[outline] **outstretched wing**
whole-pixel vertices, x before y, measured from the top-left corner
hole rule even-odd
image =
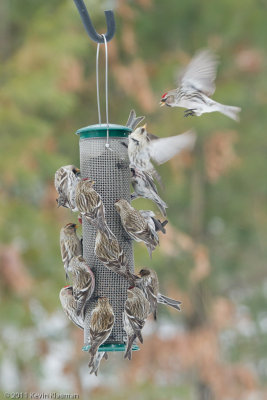
[[[202,92],[208,96],[212,95],[215,90],[215,81],[218,62],[218,57],[208,49],[198,51],[189,64],[181,75],[179,79],[179,86],[184,89],[196,89]]]
[[[196,138],[196,134],[192,130],[187,132],[179,135],[166,138],[162,138],[157,140],[152,140],[148,146],[149,150],[149,154],[152,160],[153,160],[158,164],[162,164],[168,161],[174,156],[183,150],[188,149],[186,150],[191,150],[194,146]]]

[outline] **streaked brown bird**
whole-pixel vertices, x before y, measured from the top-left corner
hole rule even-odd
[[[73,287],[71,286],[66,286],[60,290],[60,292],[59,296],[60,300],[63,310],[70,320],[77,326],[82,329],[84,329],[84,325],[82,317],[77,315],[76,311],[77,307],[77,302],[73,294]]]
[[[153,251],[159,243],[158,235],[154,229],[152,230],[148,222],[144,216],[140,212],[134,208],[124,199],[120,199],[115,203],[115,207],[120,216],[122,224],[125,230],[131,238],[138,242],[144,242],[148,250],[150,257],[151,257]]]
[[[77,207],[81,215],[86,217],[87,221],[101,230],[105,230],[106,228],[105,212],[103,203],[100,195],[93,189],[94,181],[88,178],[85,178],[77,184],[76,189],[76,194],[75,199]]]
[[[150,304],[151,309],[151,313],[153,314],[155,321],[157,317],[157,304],[160,303],[174,308],[179,311],[181,310],[180,306],[182,302],[175,300],[163,295],[159,291],[159,282],[157,274],[153,269],[144,268],[140,270],[139,274],[141,278],[140,280],[136,281],[136,285],[142,290],[145,296],[148,300]]]
[[[60,243],[61,255],[64,266],[66,277],[67,280],[69,277],[68,273],[69,271],[69,266],[71,259],[75,256],[83,255],[82,254],[82,246],[81,241],[78,237],[76,233],[77,227],[77,225],[73,223],[68,223],[61,229],[60,234]]]
[[[77,183],[80,181],[80,170],[73,165],[68,165],[60,168],[56,171],[54,181],[55,187],[59,195],[58,200],[57,198],[58,207],[62,206],[68,208],[69,208],[73,211],[77,211],[75,200],[75,192]]]
[[[90,356],[89,367],[93,367],[96,361],[95,358],[98,351],[99,346],[107,340],[111,333],[114,324],[115,318],[113,310],[111,306],[107,297],[100,297],[96,306],[92,312],[90,324],[90,344],[91,346],[89,352]]]
[[[157,188],[153,180],[152,176],[148,173],[137,168],[133,166],[130,166],[132,176],[131,177],[131,181],[134,191],[131,195],[131,200],[134,200],[140,197],[148,199],[153,201],[158,207],[162,215],[166,217],[166,211],[167,205],[160,197],[158,193]]]
[[[69,266],[69,271],[72,275],[73,291],[74,297],[77,301],[77,305],[76,312],[79,317],[80,313],[84,319],[84,315],[83,311],[87,301],[91,298],[95,288],[95,279],[94,275],[92,271],[82,256],[76,256],[71,259]]]
[[[129,281],[130,285],[134,285],[134,282],[136,277],[130,272],[127,260],[123,251],[116,237],[108,227],[108,232],[99,230],[98,229],[95,241],[95,253],[98,259],[109,269],[125,278]]]
[[[143,293],[139,288],[135,287],[130,287],[127,291],[128,296],[125,305],[124,313],[123,315],[124,329],[127,335],[127,344],[125,353],[123,357],[131,360],[132,352],[132,347],[134,340],[138,337],[141,343],[143,343],[143,338],[141,332],[145,324],[145,322],[150,312],[150,304]]]

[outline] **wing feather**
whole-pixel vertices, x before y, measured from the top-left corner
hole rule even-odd
[[[180,77],[179,82],[180,87],[186,89],[196,89],[202,92],[208,96],[212,95],[215,90],[215,81],[218,62],[218,57],[212,52],[208,49],[198,51]]]
[[[182,134],[166,138],[162,138],[157,140],[151,141],[148,147],[150,157],[159,165],[164,163],[171,159],[174,156],[183,150],[187,149],[189,150],[193,148],[195,143],[196,135],[194,131],[189,131]]]

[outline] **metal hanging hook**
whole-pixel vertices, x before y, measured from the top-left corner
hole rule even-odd
[[[82,21],[87,33],[91,39],[95,42],[100,43],[104,43],[104,40],[103,35],[98,34],[95,29],[92,23],[89,15],[83,0],[74,0],[75,3],[81,17]],[[106,42],[110,41],[113,37],[115,33],[115,21],[114,14],[112,10],[103,11],[105,12],[106,23],[107,25],[107,31],[105,35]]]

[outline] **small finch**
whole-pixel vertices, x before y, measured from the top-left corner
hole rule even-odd
[[[98,351],[99,346],[107,340],[111,333],[114,323],[115,318],[114,313],[112,307],[109,302],[108,298],[104,297],[98,299],[98,303],[92,312],[90,326],[90,342],[91,346],[89,351],[90,357],[89,367],[93,367],[95,363],[95,358]]]
[[[125,230],[129,235],[133,239],[138,242],[143,241],[145,244],[151,257],[152,252],[156,247],[159,243],[158,236],[155,229],[151,229],[151,227],[147,221],[138,210],[134,209],[125,199],[120,199],[115,203],[115,207],[120,216],[122,224]]]
[[[62,206],[68,208],[69,208],[73,211],[77,211],[75,200],[75,191],[77,183],[80,181],[80,170],[73,165],[68,165],[60,168],[56,171],[54,181],[55,187],[59,195],[58,200],[57,198],[58,207]]]
[[[100,230],[97,231],[95,242],[95,254],[100,261],[109,269],[114,272],[122,276],[128,280],[131,285],[133,285],[136,277],[130,272],[128,264],[124,253],[120,246],[118,241],[116,237],[108,227],[109,231],[108,233]]]
[[[192,130],[182,134],[165,138],[160,138],[147,132],[146,123],[143,127],[139,127],[133,132],[129,136],[128,154],[131,166],[147,173],[155,177],[161,184],[161,178],[151,162],[151,160],[159,165],[164,163],[183,150],[191,150],[194,146],[196,138],[196,135]]]
[[[95,356],[91,371],[90,370],[90,374],[96,373],[95,374],[95,376],[97,376],[99,368],[101,362],[103,357],[107,360],[108,358],[108,353],[106,352],[97,352],[96,356]]]
[[[82,256],[76,256],[71,259],[69,266],[69,271],[72,275],[73,285],[73,291],[74,297],[77,302],[77,307],[76,312],[79,317],[80,313],[84,318],[84,312],[83,314],[84,307],[87,302],[91,297],[94,291],[95,287],[95,279],[94,275],[92,271]]]
[[[161,105],[165,105],[171,107],[178,107],[187,108],[184,114],[185,116],[194,115],[199,116],[203,114],[217,111],[237,121],[239,120],[238,112],[242,111],[240,107],[230,106],[221,104],[213,100],[209,97],[215,92],[215,85],[216,71],[218,63],[218,59],[210,50],[206,49],[198,52],[188,65],[179,79],[179,87],[164,94],[161,99]]]
[[[159,195],[155,184],[152,177],[150,174],[135,167],[131,167],[131,181],[134,191],[131,195],[131,201],[140,197],[152,200],[158,207],[162,215],[166,217],[166,210],[167,206],[165,202],[161,199]]]
[[[132,129],[133,130],[137,127],[140,122],[144,120],[145,116],[137,117],[136,114],[135,110],[132,109],[130,112],[126,125],[128,127]]]
[[[61,229],[60,234],[60,245],[62,260],[63,262],[66,275],[66,279],[68,279],[69,278],[68,273],[69,268],[69,264],[71,260],[74,256],[77,256],[82,255],[82,246],[81,241],[78,237],[76,233],[77,225],[72,223],[68,223],[66,226]]]
[[[104,206],[102,202],[101,196],[93,189],[94,181],[87,178],[85,178],[77,184],[76,189],[76,194],[75,199],[77,207],[81,215],[85,217],[90,223],[94,225],[98,228],[104,230],[106,229],[106,225],[105,214]]]
[[[82,329],[84,329],[83,318],[82,320],[81,316],[78,316],[76,312],[77,306],[77,302],[73,294],[73,290],[72,286],[66,286],[60,290],[60,292],[59,296],[60,300],[63,310],[70,320],[77,326]]]
[[[145,297],[143,293],[139,288],[135,287],[130,287],[127,291],[128,296],[125,305],[123,317],[124,329],[127,335],[127,345],[125,353],[124,358],[131,360],[132,349],[132,345],[137,336],[141,343],[143,343],[143,338],[141,332],[145,324],[145,322],[150,312],[150,306],[149,302]]]
[[[168,305],[180,311],[181,302],[167,297],[163,295],[159,292],[159,283],[156,271],[148,268],[144,268],[140,270],[139,274],[141,278],[140,280],[136,281],[136,285],[141,289],[150,303],[151,311],[156,321],[157,315],[157,304],[159,303],[163,304]]]

